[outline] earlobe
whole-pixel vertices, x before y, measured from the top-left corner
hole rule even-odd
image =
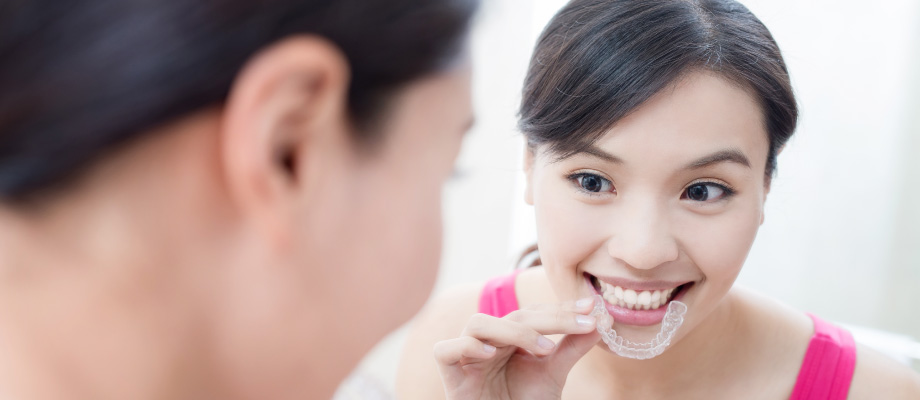
[[[219,135],[223,170],[230,195],[246,217],[255,222],[271,241],[283,243],[293,220],[289,214],[295,211],[293,207],[304,204],[303,196],[321,175],[322,165],[341,152],[334,148],[347,145],[347,90],[349,74],[347,60],[335,46],[320,37],[298,36],[283,40],[255,55],[247,64],[234,82],[226,103]]]
[[[535,154],[534,155],[535,150],[531,145],[525,144],[524,148],[523,165],[525,176],[525,187],[524,200],[529,205],[534,205],[533,196],[533,173]]]

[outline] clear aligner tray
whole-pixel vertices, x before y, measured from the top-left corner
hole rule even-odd
[[[663,353],[670,345],[675,334],[682,324],[687,311],[687,305],[678,301],[670,301],[659,332],[651,341],[643,343],[635,343],[617,335],[617,331],[611,328],[614,321],[606,309],[604,300],[601,296],[596,295],[594,308],[590,314],[596,318],[597,324],[597,329],[603,340],[614,353],[620,356],[635,359],[650,359]]]

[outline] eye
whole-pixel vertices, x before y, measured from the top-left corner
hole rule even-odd
[[[579,173],[571,176],[570,178],[583,190],[591,193],[614,192],[615,190],[611,181],[596,174],[584,173]]]
[[[709,182],[701,182],[690,185],[686,188],[682,196],[682,198],[698,202],[710,202],[720,200],[730,196],[735,193],[726,186],[720,184]]]

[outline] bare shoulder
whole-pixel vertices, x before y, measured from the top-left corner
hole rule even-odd
[[[814,332],[812,322],[807,315],[775,299],[748,288],[737,286],[730,291],[728,298],[733,304],[737,336],[749,338],[735,349],[731,369],[736,376],[735,381],[745,384],[732,386],[740,391],[725,398],[753,398],[751,393],[758,393],[759,398],[788,398],[796,383],[800,367]]]
[[[439,341],[458,337],[462,332],[469,318],[478,311],[478,302],[484,283],[477,283],[450,288],[431,299],[411,323],[407,339],[404,346],[398,368],[396,382],[397,399],[444,399],[444,391],[433,354],[434,345]]]
[[[857,344],[857,353],[856,364],[848,399],[920,399],[920,374],[884,355],[870,348]]]
[[[813,331],[812,322],[804,313],[748,289],[733,288],[732,293],[743,297],[744,309],[751,315],[756,315],[759,321],[768,322],[767,327],[760,323],[759,329],[765,333],[771,333],[775,340],[776,346],[765,346],[764,349],[784,348],[784,352],[762,353],[758,355],[758,359],[771,360],[774,365],[793,366],[800,365]],[[920,399],[920,374],[897,362],[889,357],[863,345],[857,344],[856,364],[848,399]],[[789,368],[794,374],[790,373],[782,377],[781,381],[790,389],[796,378],[798,368]],[[785,354],[784,360],[774,360],[781,354]]]

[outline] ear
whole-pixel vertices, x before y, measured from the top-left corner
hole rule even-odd
[[[323,177],[321,166],[338,156],[349,143],[349,128],[347,122],[347,92],[349,73],[346,57],[335,46],[322,38],[311,36],[296,36],[281,41],[256,54],[243,69],[232,86],[224,111],[220,134],[223,168],[230,195],[247,220],[253,221],[258,232],[275,246],[285,248],[290,245],[291,229],[296,220],[290,215],[310,200],[302,198],[310,195]]]
[[[534,204],[533,197],[533,173],[535,154],[535,148],[526,142],[524,148],[523,167],[525,175],[525,188],[524,199],[527,204],[532,205]]]

